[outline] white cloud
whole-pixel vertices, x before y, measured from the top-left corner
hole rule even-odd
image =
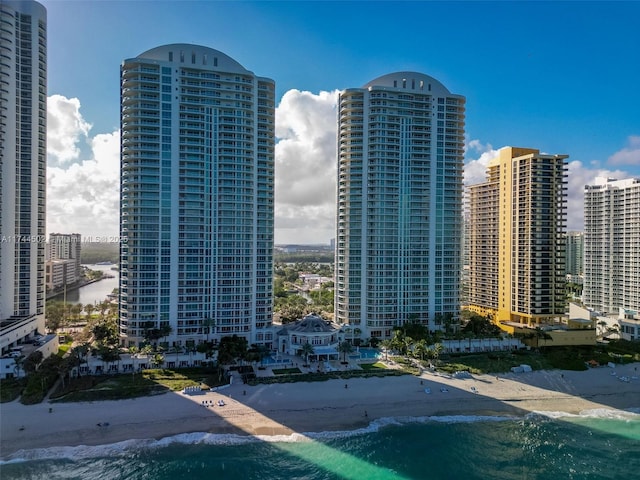
[[[483,145],[479,140],[475,139],[468,142],[466,146],[466,155],[469,156],[473,152],[481,155],[476,159],[466,160],[464,171],[464,185],[471,185],[481,183],[486,181],[486,169],[489,162],[498,155],[498,150],[492,149],[494,148],[489,144]]]
[[[607,160],[610,165],[627,165],[640,166],[640,136],[628,136],[628,146],[615,153]]]
[[[278,139],[275,154],[275,243],[328,243],[335,235],[336,173],[336,126],[337,91],[314,93],[290,90],[283,96],[276,112],[276,135]],[[119,131],[90,136],[91,125],[81,117],[79,100],[56,95],[49,98],[49,108],[47,204],[47,232],[76,233],[86,236],[117,238],[119,225]],[[602,168],[599,162],[585,163],[575,160],[568,165],[568,230],[583,230],[583,185],[592,184],[597,176],[602,176],[622,179],[632,176],[625,171]],[[468,141],[464,177],[466,186],[485,181],[487,163],[499,152],[490,145],[475,139]],[[627,147],[609,157],[609,165],[637,165],[640,148],[640,136],[630,136]],[[86,145],[86,155],[78,145]]]
[[[284,94],[276,111],[276,136],[278,140],[275,151],[275,243],[328,243],[335,235],[336,165],[337,91],[315,93],[290,90]]]
[[[67,164],[77,160],[80,155],[80,150],[78,146],[80,139],[88,137],[91,125],[83,119],[80,113],[80,101],[76,98],[69,99],[60,95],[52,95],[47,101],[47,149],[49,165],[58,165]]]
[[[590,166],[586,166],[580,161],[570,161],[568,165],[567,204],[567,231],[582,231],[584,226],[584,185],[594,185],[596,177],[607,177],[620,179],[630,178],[630,174],[620,170],[612,170]]]
[[[47,208],[47,233],[79,233],[85,237],[117,238],[119,226],[119,131],[89,137],[89,128],[79,111],[80,104],[77,99],[69,99],[56,95],[54,103],[56,107],[48,111],[48,121],[56,126],[48,134]],[[80,152],[76,145],[81,142],[87,142],[91,153],[88,158],[79,158]],[[70,137],[61,141],[62,132],[67,132]],[[53,104],[50,97],[49,105]]]
[[[610,177],[618,179],[630,178],[630,174],[621,170],[612,170],[600,167],[600,162],[592,162],[588,165],[584,165],[583,162],[569,159],[567,177],[567,231],[582,231],[584,216],[584,185],[594,184],[596,177]],[[465,166],[464,177],[464,185],[472,185],[486,181],[486,168],[490,160],[497,156],[499,150],[493,149],[490,144],[482,144],[480,140],[470,140],[467,145],[467,158]],[[632,148],[637,145],[640,154],[640,137],[630,137],[629,144]],[[622,153],[633,149],[623,149],[612,157]],[[480,154],[479,158],[474,158],[473,151],[476,155]],[[635,163],[626,162],[635,165]]]

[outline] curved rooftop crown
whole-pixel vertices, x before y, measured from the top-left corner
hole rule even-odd
[[[251,73],[235,60],[227,55],[217,50],[204,46],[189,44],[170,44],[147,50],[136,58],[157,60],[165,62],[167,61],[186,66],[192,65],[202,69],[210,69],[236,73]]]
[[[392,73],[381,76],[367,83],[363,88],[380,87],[400,88],[410,90],[423,91],[435,91],[447,94],[452,94],[441,82],[430,76],[417,72],[410,72],[406,71]]]

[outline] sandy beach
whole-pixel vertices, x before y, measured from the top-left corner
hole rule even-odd
[[[25,406],[16,401],[0,405],[0,458],[6,459],[21,451],[58,446],[103,445],[131,439],[161,438],[191,432],[230,433],[245,435],[287,435],[295,433],[348,430],[364,427],[374,420],[385,417],[415,417],[455,415],[509,415],[520,416],[536,411],[577,413],[593,409],[640,409],[639,363],[614,368],[598,368],[580,372],[553,370],[517,374],[481,375],[460,379],[426,373],[420,377],[412,376],[341,380],[321,382],[248,386],[237,383],[221,391],[198,394],[171,393],[128,400],[76,403],[44,404]],[[225,406],[217,406],[218,400],[224,400]],[[216,406],[202,406],[205,401]],[[622,381],[619,377],[628,377],[629,381]]]

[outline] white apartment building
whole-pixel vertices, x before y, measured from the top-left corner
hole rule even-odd
[[[47,61],[47,10],[37,2],[4,0],[0,4],[0,237],[0,331],[2,352],[35,331],[44,332],[45,287],[44,282],[45,232]],[[29,325],[26,330],[21,328],[18,337],[4,337],[18,325]]]
[[[462,238],[462,187],[465,121],[465,97],[451,93],[440,81],[421,73],[397,72],[376,78],[362,87],[347,89],[340,94],[338,129],[339,138],[338,169],[335,313],[338,324],[348,323],[361,330],[364,337],[390,338],[393,326],[419,321],[431,330],[442,329],[446,318],[457,319],[460,306],[461,244]]]
[[[640,179],[629,179],[621,180],[597,178],[594,185],[585,185],[584,196],[584,286],[583,295],[585,304],[592,309],[605,313],[617,313],[620,309],[640,311]]]
[[[211,48],[187,44],[172,44],[151,49],[134,58],[125,59],[121,67],[121,180],[120,332],[125,346],[145,343],[145,330],[170,327],[171,333],[160,340],[168,344],[186,346],[235,334],[246,337],[250,343],[271,343],[273,258],[274,143],[275,84],[273,80],[256,76],[227,55]]]
[[[46,260],[72,260],[74,265],[74,277],[80,278],[82,274],[81,259],[81,235],[77,233],[70,234],[53,233],[49,235],[49,241],[47,245]]]
[[[48,260],[45,265],[45,281],[47,290],[52,290],[60,288],[66,285],[70,285],[80,280],[80,277],[76,276],[76,266],[74,260],[68,259],[70,260]]]

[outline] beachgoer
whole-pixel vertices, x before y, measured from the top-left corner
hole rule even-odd
[[[347,389],[348,388],[348,384],[345,384],[344,388]]]

